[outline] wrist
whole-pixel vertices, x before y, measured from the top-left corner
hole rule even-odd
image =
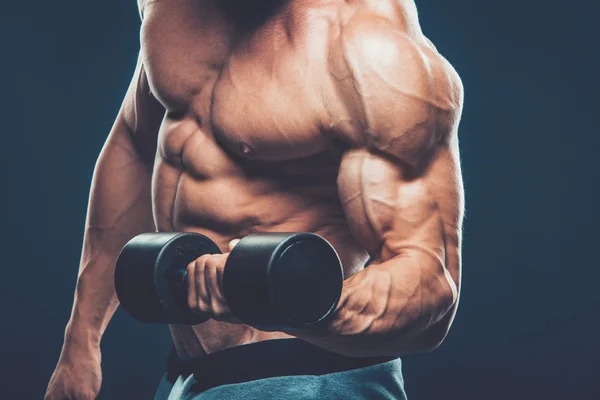
[[[65,330],[64,343],[63,347],[64,351],[95,351],[99,349],[101,337],[100,333],[92,327],[81,324],[77,324],[70,320]]]

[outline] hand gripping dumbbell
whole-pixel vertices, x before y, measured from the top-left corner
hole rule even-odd
[[[310,233],[257,233],[246,236],[233,248],[226,262],[223,278],[223,292],[230,310],[241,322],[265,331],[309,328],[328,320],[337,306],[341,295],[343,275],[340,259],[331,244],[318,235]],[[194,233],[144,233],[134,238],[125,245],[118,258],[115,271],[115,286],[117,295],[123,308],[133,317],[141,322],[191,325],[203,323],[209,317],[190,311],[187,302],[187,265],[204,254],[221,254],[219,247],[206,236]]]

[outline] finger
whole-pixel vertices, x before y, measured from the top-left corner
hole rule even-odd
[[[198,299],[196,293],[197,292],[196,287],[196,279],[195,275],[196,265],[196,261],[192,261],[192,262],[188,264],[187,268],[188,286],[188,305],[192,311],[197,311]]]
[[[224,269],[229,253],[221,255],[222,256],[221,263],[217,269],[216,272],[216,282],[218,289],[218,291],[219,299],[224,301],[223,280]]]
[[[205,286],[204,287],[207,305],[211,305],[214,297],[216,293],[213,287],[214,285],[213,283],[216,269],[216,265],[215,257],[214,255],[206,259],[204,271],[204,282]]]
[[[224,314],[227,310],[227,305],[221,289],[220,281],[222,273],[223,266],[225,262],[223,254],[218,256],[214,256],[208,263],[210,266],[206,268],[207,288],[210,293],[210,304],[213,312],[217,318],[223,317]]]
[[[233,250],[234,247],[239,243],[241,239],[234,239],[229,242],[229,249],[230,251]]]
[[[198,306],[198,310],[205,313],[209,311],[210,300],[209,299],[209,294],[206,289],[206,281],[205,277],[206,263],[208,259],[208,256],[202,256],[196,260],[197,269],[196,270],[196,287]]]
[[[216,257],[214,256],[207,260],[204,276],[205,278],[205,289],[207,293],[207,303],[210,307],[212,312],[215,312],[215,301],[218,297],[218,288],[215,284],[217,277],[217,265],[218,261]]]
[[[228,313],[228,308],[222,292],[220,282],[222,273],[226,259],[226,255],[215,255],[208,261],[206,271],[207,271],[206,278],[207,276],[208,289],[211,295],[211,307],[214,314],[217,319],[224,318]]]

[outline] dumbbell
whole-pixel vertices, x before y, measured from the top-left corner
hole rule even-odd
[[[233,248],[226,262],[223,278],[223,292],[231,312],[242,322],[264,331],[274,331],[286,329],[306,329],[326,321],[330,318],[340,299],[343,280],[343,272],[340,260],[335,250],[327,240],[313,233],[255,233],[245,237]],[[135,237],[125,245],[118,258],[115,270],[115,288],[122,307],[135,319],[148,323],[195,325],[206,321],[208,317],[191,311],[187,303],[187,265],[204,254],[221,254],[220,248],[209,238],[198,233],[145,233]]]

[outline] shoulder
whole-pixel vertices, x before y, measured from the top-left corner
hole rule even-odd
[[[344,57],[344,61],[357,84],[362,80],[372,83],[387,83],[390,89],[395,89],[399,93],[408,90],[413,94],[434,103],[436,107],[447,110],[460,108],[463,97],[463,87],[460,77],[453,67],[421,33],[408,30],[406,27],[387,18],[367,13],[362,13],[349,20],[342,28],[338,39],[334,45],[340,47],[339,54]]]
[[[403,143],[408,136],[438,134],[447,136],[456,130],[463,103],[463,87],[459,75],[451,65],[422,34],[418,28],[409,29],[406,24],[374,13],[358,12],[342,25],[336,38],[332,41],[329,61],[333,84],[337,88],[338,98],[346,114],[344,120],[353,122],[343,127],[345,136],[357,145],[390,146],[392,142]],[[421,141],[411,138],[411,142],[432,142],[439,138],[423,137]],[[330,126],[335,125],[335,118]]]

